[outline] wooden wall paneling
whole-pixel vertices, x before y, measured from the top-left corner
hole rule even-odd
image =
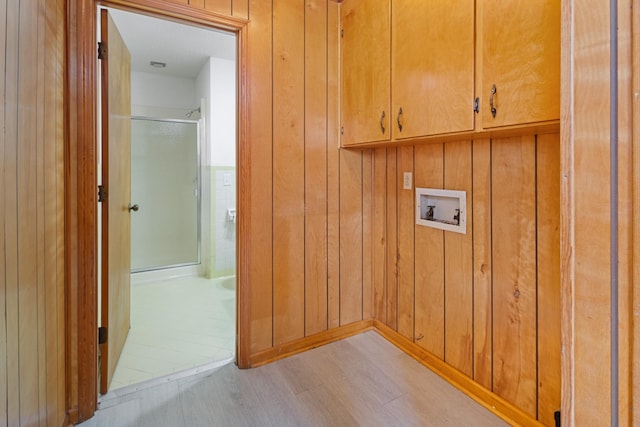
[[[573,52],[572,70],[585,70],[573,76],[574,82],[568,83],[573,89],[571,103],[574,110],[572,116],[572,171],[563,170],[573,176],[575,187],[571,189],[574,204],[569,221],[573,228],[572,236],[562,236],[573,238],[572,246],[574,263],[571,304],[572,337],[562,337],[565,342],[573,343],[571,374],[569,385],[573,387],[571,395],[575,400],[572,415],[574,425],[587,425],[595,419],[611,420],[610,399],[602,397],[603,392],[611,389],[609,370],[611,361],[610,346],[610,193],[609,184],[610,180],[609,67],[610,54],[609,25],[609,4],[597,1],[572,2],[574,16],[572,17],[574,42],[570,48]]]
[[[362,320],[363,251],[362,205],[362,151],[356,151],[340,150],[340,326]]]
[[[470,377],[473,376],[473,225],[472,192],[472,145],[471,141],[446,143],[444,147],[444,188],[465,191],[467,196],[466,215],[467,221],[465,234],[450,232],[444,232],[445,296],[445,361]]]
[[[633,256],[632,263],[634,267],[631,281],[633,285],[632,294],[632,311],[633,315],[632,322],[631,341],[633,346],[631,350],[632,359],[631,374],[631,388],[632,400],[630,404],[633,409],[630,424],[635,425],[640,425],[640,267],[640,222],[634,220],[633,229],[633,245],[632,250]],[[637,218],[640,212],[640,97],[633,97],[633,103],[631,107],[632,117],[632,168],[632,194],[632,218]],[[633,0],[632,5],[632,93],[640,93],[640,0]]]
[[[398,229],[397,216],[398,203],[397,194],[397,154],[398,150],[395,146],[387,150],[387,188],[386,192],[387,196],[387,210],[386,214],[387,222],[386,226],[387,270],[387,312],[386,325],[397,331],[398,299],[398,237],[397,233]]]
[[[372,319],[373,307],[373,287],[372,283],[373,277],[373,252],[373,237],[371,232],[373,225],[373,150],[364,150],[362,158],[362,243],[363,247],[362,254],[362,262],[363,266],[362,273],[362,320]]]
[[[65,63],[67,56],[65,52],[66,34],[65,27],[66,2],[62,0],[57,0],[55,7],[56,56],[57,60],[54,68],[57,82],[55,86],[56,93],[55,106],[55,127],[57,176],[56,177],[57,199],[56,221],[57,233],[56,237],[57,245],[56,258],[57,262],[56,269],[57,284],[56,295],[56,318],[58,339],[57,346],[57,369],[58,425],[63,425],[67,414],[67,392],[66,345],[68,341],[65,326],[65,318],[67,306],[66,302],[66,285],[65,264],[66,252],[65,229],[65,197],[64,160],[65,150],[64,146],[65,140]]]
[[[7,53],[6,49],[7,29],[6,25],[0,32],[0,70],[3,70],[5,74],[0,81],[0,98],[3,102],[3,109],[0,115],[0,136],[3,142],[0,146],[0,167],[3,172],[0,175],[0,206],[4,207],[0,211],[0,307],[6,307],[7,301],[7,291],[8,287],[5,270],[6,256],[5,247],[7,243],[5,232],[5,218],[7,206],[12,206],[6,204],[5,170],[7,161],[6,151],[5,118],[5,111],[8,106],[5,91],[5,78],[7,77],[6,60]],[[8,385],[7,360],[8,356],[7,341],[7,312],[3,311],[0,315],[0,342],[5,343],[0,348],[0,420],[8,420],[7,408],[8,398]],[[6,23],[7,8],[7,4],[6,0],[0,0],[0,22]]]
[[[19,398],[20,402],[20,419],[26,420],[39,413],[38,350],[38,310],[37,263],[37,231],[36,128],[34,124],[37,101],[37,85],[32,84],[37,80],[37,2],[25,1],[20,2],[19,33],[20,45],[18,55],[21,77],[18,82],[18,140],[17,163],[18,255],[18,306],[19,362],[18,371],[20,378]],[[25,77],[24,70],[28,70]]]
[[[249,80],[249,90],[251,97],[249,108],[248,150],[251,154],[251,205],[251,228],[252,232],[250,250],[251,318],[251,353],[270,348],[273,344],[272,312],[273,308],[273,227],[273,176],[272,120],[273,116],[272,93],[273,84],[272,79],[273,49],[271,36],[273,27],[272,16],[272,0],[253,0],[251,4],[252,18],[248,25],[248,38],[252,40],[248,45],[248,68],[257,72],[252,73]]]
[[[618,89],[619,98],[618,103],[618,238],[618,252],[619,256],[618,267],[619,296],[618,301],[618,329],[619,341],[618,346],[619,354],[618,361],[619,365],[618,376],[619,382],[618,413],[620,425],[631,425],[631,404],[632,400],[631,391],[631,344],[633,340],[631,323],[632,319],[632,232],[634,219],[632,201],[632,159],[633,155],[632,146],[632,98],[638,94],[632,95],[632,83],[631,21],[630,12],[632,4],[632,0],[619,0],[617,4],[618,10]]]
[[[304,37],[292,37],[291,34],[304,34],[304,3],[274,2],[273,13],[273,53],[274,57],[273,82],[273,216],[273,269],[274,345],[282,344],[304,336],[304,313],[305,254],[304,240],[305,230],[304,191],[305,163],[304,144]]]
[[[373,318],[381,322],[386,322],[387,310],[387,278],[386,245],[387,239],[386,235],[387,177],[387,148],[379,148],[374,150],[373,157],[373,185],[374,189],[373,208],[373,225],[372,233],[374,237],[373,242],[372,254],[373,270]]]
[[[538,418],[544,425],[554,425],[554,412],[560,410],[561,372],[560,360],[561,356],[560,291],[560,172],[559,155],[560,143],[558,134],[537,136],[537,268],[538,284],[537,299],[538,311],[537,315],[538,331],[538,359],[537,363],[538,377]]]
[[[44,121],[43,152],[44,170],[44,201],[43,205],[44,225],[44,251],[43,270],[45,282],[45,309],[42,318],[45,325],[46,349],[46,359],[44,371],[45,386],[43,388],[45,394],[46,410],[45,423],[49,425],[62,425],[60,414],[64,413],[64,389],[60,390],[60,382],[64,382],[64,377],[60,377],[60,366],[64,366],[64,360],[59,357],[58,349],[64,342],[64,328],[58,324],[58,309],[63,307],[58,298],[60,286],[64,283],[58,275],[59,216],[58,212],[64,207],[58,204],[59,195],[65,191],[58,180],[62,164],[58,162],[58,152],[62,139],[58,139],[57,101],[58,91],[64,84],[58,71],[58,64],[64,56],[62,51],[58,51],[58,11],[57,0],[48,0],[42,15],[44,19],[42,43],[46,44],[46,53],[41,58],[43,70],[47,70],[48,78],[40,81],[45,81],[43,117]]]
[[[536,236],[535,136],[492,140],[492,219],[493,317],[493,391],[535,418],[537,410],[536,361],[536,348],[537,344],[536,327]]]
[[[329,1],[327,6],[328,10],[327,23],[327,43],[328,47],[327,58],[327,149],[327,248],[328,328],[337,328],[340,324],[340,240],[339,236],[340,226],[339,208],[340,172],[339,129],[339,51],[338,47],[339,41],[339,5],[333,1]]]
[[[249,19],[249,0],[232,0],[232,16],[245,19]]]
[[[444,360],[444,237],[442,230],[424,226],[415,225],[415,340],[418,345],[434,354],[438,358]],[[414,165],[415,169],[415,186],[425,188],[442,188],[443,184],[444,151],[443,144],[432,144],[415,147]]]
[[[305,309],[305,336],[327,330],[327,179],[327,0],[305,0],[304,33],[304,47],[305,57],[304,78],[305,102],[304,111],[304,206],[305,220],[304,227],[305,285],[304,289]]]
[[[493,344],[492,329],[492,278],[491,191],[491,140],[475,140],[473,144],[473,162],[472,166],[473,174],[472,208],[473,226],[473,269],[474,273],[473,282],[473,306],[474,380],[488,389],[492,389],[493,380],[492,365]]]
[[[37,83],[35,102],[35,129],[36,137],[34,141],[36,146],[35,169],[35,181],[36,189],[35,196],[36,216],[35,227],[36,241],[36,271],[37,279],[36,298],[37,313],[38,371],[38,411],[41,422],[47,422],[47,381],[46,370],[49,351],[46,334],[46,305],[47,299],[45,277],[45,246],[47,237],[45,226],[45,161],[44,157],[45,149],[45,140],[44,129],[46,120],[45,111],[46,101],[44,97],[45,88],[50,83],[45,80],[45,63],[46,59],[45,52],[46,43],[45,36],[46,1],[36,2],[36,16],[34,20],[37,37],[37,50],[36,55],[38,67],[34,70]],[[55,165],[49,165],[51,169],[55,169]]]
[[[398,254],[397,258],[398,284],[398,300],[397,304],[398,318],[397,330],[400,334],[413,341],[414,337],[414,303],[415,299],[414,284],[414,244],[415,222],[415,192],[412,181],[411,189],[404,189],[404,172],[414,172],[414,147],[410,146],[398,147],[397,167],[397,197],[398,205],[397,214]]]
[[[205,9],[214,12],[230,16],[232,15],[232,0],[204,0],[204,5]]]

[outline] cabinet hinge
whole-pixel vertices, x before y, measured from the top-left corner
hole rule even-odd
[[[107,342],[108,333],[107,332],[107,327],[99,327],[98,330],[98,344],[103,344]]]
[[[105,42],[98,42],[98,59],[102,60],[106,58],[107,52],[107,46]]]
[[[344,36],[344,29],[341,29],[340,34],[341,34],[341,38],[345,37]]]
[[[473,102],[473,110],[475,113],[479,113],[479,101],[480,103],[479,97],[476,97]]]
[[[99,185],[98,188],[98,202],[102,202],[106,201],[108,195],[103,185]]]
[[[555,426],[557,427],[561,427],[561,411],[556,411],[555,413],[554,411]]]
[[[344,127],[341,127],[340,130],[340,134],[343,135],[344,135]]]

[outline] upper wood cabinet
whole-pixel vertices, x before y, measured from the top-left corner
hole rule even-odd
[[[394,1],[392,9],[392,43],[391,50],[392,74],[393,135],[394,139],[418,137],[422,136],[474,130],[474,35],[475,21],[474,0],[438,0],[425,2]]]
[[[341,107],[342,145],[390,140],[390,47],[390,0],[346,0],[341,5],[341,80],[342,84]]]
[[[559,120],[560,94],[560,0],[534,0],[523,2],[478,0],[479,45],[482,79],[481,99],[482,127],[489,128],[554,120]]]
[[[528,2],[473,0],[435,0],[429,1],[387,0],[344,0],[341,4],[341,79],[342,83],[341,106],[342,146],[399,140],[457,133],[481,132],[486,129],[508,128],[559,121],[560,85],[560,0],[533,0]],[[478,98],[478,115],[473,111]]]

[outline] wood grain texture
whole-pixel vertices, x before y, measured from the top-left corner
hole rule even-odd
[[[19,280],[18,273],[18,212],[17,183],[19,171],[17,161],[18,139],[18,110],[19,106],[18,91],[18,70],[19,64],[18,43],[20,39],[19,34],[19,2],[11,2],[7,4],[6,13],[7,24],[5,40],[6,46],[4,53],[5,73],[5,96],[4,158],[4,206],[9,207],[4,209],[4,257],[6,324],[5,322],[6,340],[6,391],[7,401],[6,406],[7,424],[18,424],[20,420],[19,407],[20,403],[19,350],[18,305]]]
[[[304,288],[305,310],[305,336],[320,332],[327,329],[327,219],[327,154],[327,0],[306,0],[304,22],[304,50],[305,54],[304,73],[304,133],[304,228],[305,284]]]
[[[410,190],[404,189],[404,172],[414,173],[414,147],[399,147],[397,157],[397,200],[397,237],[398,242],[397,267],[398,295],[397,299],[398,311],[397,331],[402,335],[413,341],[414,337],[414,310],[415,292],[414,269],[415,262],[414,255],[415,209],[415,191],[412,181]]]
[[[386,217],[387,195],[386,187],[387,177],[387,148],[374,149],[374,161],[373,165],[374,171],[374,187],[373,228],[372,233],[374,238],[372,251],[373,273],[373,318],[381,322],[386,322],[387,310],[387,278],[386,247],[387,243],[386,232],[386,228],[387,222]]]
[[[372,262],[373,240],[372,230],[373,224],[373,150],[365,150],[362,154],[362,244],[363,248],[362,253],[362,320],[371,319],[373,311],[373,266]]]
[[[440,359],[444,359],[445,314],[444,297],[444,232],[434,228],[416,225],[415,232],[415,342],[420,346],[433,354]],[[415,186],[423,188],[443,188],[444,149],[442,144],[415,146]]]
[[[362,320],[363,299],[363,235],[362,220],[363,216],[362,207],[362,153],[357,151],[340,150],[340,322],[341,326],[354,322]]]
[[[273,139],[273,311],[274,344],[282,344],[304,336],[305,314],[304,286],[305,282],[305,205],[305,172],[304,135],[305,129],[304,104],[305,100],[304,85],[304,38],[291,37],[291,33],[304,34],[305,3],[274,2],[273,15],[273,112],[274,118]]]
[[[245,19],[249,19],[249,4],[250,0],[232,0],[232,16],[241,18]]]
[[[252,40],[248,46],[248,66],[250,70],[262,70],[251,74],[249,82],[249,90],[251,94],[251,101],[249,105],[249,114],[252,118],[249,123],[248,149],[251,154],[251,183],[250,187],[251,201],[251,237],[249,274],[251,278],[251,353],[269,348],[273,345],[273,292],[272,288],[273,280],[273,201],[272,172],[273,168],[272,127],[273,113],[272,96],[273,84],[272,80],[273,50],[272,39],[261,35],[272,33],[272,1],[254,0],[251,4],[251,21],[248,25],[248,38]]]
[[[575,400],[572,417],[576,425],[587,424],[596,416],[608,421],[611,416],[609,399],[602,396],[602,390],[611,390],[610,367],[610,287],[595,284],[610,284],[610,198],[609,183],[610,171],[609,120],[610,102],[608,96],[601,97],[597,94],[609,93],[609,34],[608,19],[600,21],[598,17],[609,17],[608,5],[594,1],[574,2],[574,52],[572,68],[586,70],[574,76],[572,102],[574,109],[573,120],[573,162],[572,173],[574,180],[573,192],[575,205],[570,212],[572,229],[574,266],[572,306],[573,337],[562,337],[572,344],[572,394]],[[598,203],[593,205],[593,197],[598,197]],[[590,215],[579,215],[587,209]]]
[[[8,355],[7,344],[7,322],[6,311],[0,317],[0,341],[6,344],[0,347],[0,384],[4,384],[0,388],[0,419],[4,420],[8,420],[7,410],[8,408],[8,393],[7,384],[8,376],[6,360]],[[6,208],[0,210],[0,261],[0,303],[0,307],[6,307],[7,291],[7,285],[5,269],[6,256],[5,247],[6,243],[5,232],[5,226]],[[0,115],[0,134],[5,142],[5,111],[7,105],[5,81],[7,76],[6,59],[6,46],[7,32],[5,27],[4,31],[0,31],[0,69],[4,70],[4,76],[0,81],[0,98],[3,103],[3,109]],[[5,195],[7,190],[5,187],[5,174],[0,172],[0,206],[7,206],[5,200]],[[6,22],[7,7],[6,0],[0,0],[0,22]],[[4,172],[7,161],[5,155],[5,144],[4,142],[0,148],[0,166]]]
[[[536,208],[535,139],[530,137],[492,141],[492,243],[493,291],[493,391],[535,417],[537,409],[536,361],[537,332],[536,327],[537,290],[536,285]]]
[[[470,140],[456,143],[446,143],[444,149],[444,188],[454,190],[465,191],[467,196],[466,213],[466,234],[444,232],[445,306],[445,361],[470,377],[473,377],[473,280],[474,276],[473,253],[473,225],[472,192],[472,144]]]
[[[100,393],[106,393],[114,373],[130,328],[131,223],[130,213],[127,209],[131,202],[131,156],[121,153],[131,153],[131,56],[114,22],[106,10],[101,10],[101,41],[107,45],[107,57],[101,61],[102,81],[102,183],[108,196],[102,204],[102,248],[101,325],[107,328],[108,339],[101,347]]]
[[[59,235],[63,208],[56,206],[64,192],[60,175],[63,170],[63,160],[59,155],[64,143],[62,118],[64,111],[62,100],[64,51],[59,49],[64,36],[57,24],[62,17],[61,1],[49,0],[42,2],[25,0],[17,2],[0,2],[0,21],[7,23],[0,35],[0,62],[3,72],[0,94],[3,104],[0,122],[2,145],[0,160],[2,171],[0,178],[1,225],[0,240],[0,305],[4,308],[0,320],[0,383],[0,418],[8,425],[62,425],[65,414],[65,378],[58,375],[64,372],[65,362],[58,349],[65,347],[65,328],[58,321],[60,312],[64,312],[64,300],[59,298],[65,281],[55,273],[64,260],[64,242]]]
[[[387,221],[386,228],[387,255],[386,253],[387,271],[386,286],[387,302],[386,325],[397,331],[398,312],[398,217],[398,206],[397,202],[398,182],[397,169],[398,149],[394,147],[390,147],[387,151],[387,174],[386,193],[388,199],[386,217]]]
[[[328,10],[327,23],[327,96],[328,101],[327,108],[327,260],[328,328],[338,327],[340,323],[340,259],[339,252],[340,240],[339,236],[340,230],[339,214],[340,192],[339,112],[339,72],[340,68],[338,43],[339,37],[339,5],[331,1],[327,5]]]
[[[409,2],[395,2],[392,9],[391,88],[393,103],[391,118],[394,139],[472,130],[474,114],[471,106],[474,96],[474,25],[475,19],[474,0],[457,0],[453,1]],[[397,119],[401,107],[403,111],[401,121],[404,128],[400,131]]]
[[[18,34],[20,42],[18,53],[18,60],[21,68],[30,70],[32,80],[20,78],[18,82],[17,145],[17,222],[17,278],[19,283],[17,304],[18,314],[18,350],[19,354],[18,373],[20,379],[19,396],[19,413],[21,421],[31,418],[40,419],[39,409],[38,342],[38,297],[37,214],[37,149],[36,130],[31,113],[35,114],[37,106],[37,86],[31,83],[37,80],[38,41],[37,34],[38,22],[37,2],[21,2]]]
[[[633,185],[633,171],[632,125],[633,121],[632,110],[632,101],[636,94],[630,96],[632,85],[632,25],[629,12],[632,6],[632,0],[621,0],[617,3],[618,25],[617,37],[618,49],[618,118],[617,122],[618,132],[618,266],[618,333],[621,338],[618,343],[618,363],[619,394],[617,407],[620,425],[631,425],[632,413],[631,408],[633,390],[631,378],[632,372],[632,343],[634,339],[632,335],[632,294],[633,284],[632,239],[634,216],[632,191]]]
[[[342,146],[365,142],[390,140],[390,102],[390,0],[346,0],[341,3],[341,28],[343,32],[341,43],[341,125],[344,129],[342,136]]]
[[[207,10],[225,15],[230,16],[232,15],[231,11],[232,11],[232,0],[204,0],[204,8]]]
[[[86,427],[109,425],[169,425],[177,427],[196,425],[253,425],[268,426],[303,425],[436,425],[445,427],[467,425],[470,418],[477,427],[502,427],[508,424],[438,376],[418,363],[375,332],[367,331],[255,369],[242,371],[230,364],[195,378],[187,378],[151,389],[135,392],[123,398],[114,399],[97,412],[96,419]]]
[[[374,321],[374,330],[423,365],[466,394],[511,425],[534,426],[543,426],[527,413],[498,395],[485,388],[445,362],[441,358],[435,357],[433,353],[426,350],[417,343],[410,341],[380,322]],[[469,422],[465,419],[461,424]]]
[[[176,0],[177,2],[186,3],[193,7],[200,8],[205,8],[205,0]]]
[[[560,219],[559,215],[560,207],[560,146],[559,135],[545,135],[537,137],[537,219],[537,273],[538,289],[537,293],[538,319],[538,419],[545,425],[554,425],[554,412],[560,409],[561,371],[560,361],[561,357],[560,286]]]
[[[631,403],[632,411],[630,423],[634,425],[640,425],[640,375],[640,269],[636,268],[640,265],[640,224],[637,220],[633,223],[633,244],[632,251],[633,255],[632,264],[636,266],[633,270],[632,283],[632,324],[631,375],[631,381],[632,399]],[[640,209],[640,97],[634,96],[631,109],[633,119],[632,124],[632,142],[633,162],[632,171],[633,175],[632,202],[632,213],[635,219]],[[640,0],[633,0],[632,5],[632,47],[633,51],[632,58],[632,94],[640,93],[640,55],[636,54],[640,49]]]
[[[473,295],[474,303],[473,313],[474,317],[474,380],[491,391],[493,382],[492,357],[493,353],[492,318],[493,308],[492,294],[492,273],[491,192],[491,140],[486,140],[473,141],[473,190],[472,199],[473,229],[474,291]]]
[[[541,0],[528,3],[526,7],[512,3],[481,2],[481,14],[479,18],[482,22],[481,31],[479,35],[481,47],[479,59],[482,70],[482,86],[478,91],[481,95],[482,124],[484,128],[559,119],[560,83],[560,0]],[[493,98],[497,112],[494,119],[490,107],[491,89],[495,83],[497,91]],[[533,21],[539,25],[530,25]]]

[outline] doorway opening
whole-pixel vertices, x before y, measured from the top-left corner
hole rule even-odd
[[[98,95],[99,136],[101,157],[98,162],[99,185],[109,188],[106,204],[98,208],[102,232],[98,237],[100,254],[98,323],[106,329],[107,345],[100,344],[100,394],[119,389],[118,395],[173,377],[177,378],[234,361],[236,345],[236,132],[237,42],[235,33],[189,25],[112,8],[99,8],[98,40],[104,37],[100,16],[107,13],[130,55],[129,127],[130,147],[114,154],[105,149],[112,137],[110,113],[102,114],[113,87],[119,85],[110,72],[107,92]],[[104,243],[128,232],[129,251],[126,282],[111,292],[113,262],[108,253],[115,249]],[[117,188],[110,186],[109,164],[122,162],[125,156],[130,162],[128,200],[124,209],[104,210],[115,199]],[[116,333],[114,325],[124,325],[121,349],[113,350]],[[130,231],[113,227],[115,215],[121,215],[128,223]],[[108,66],[118,57],[107,48]],[[123,293],[128,293],[129,309],[125,307]],[[118,301],[110,293],[118,293]],[[129,319],[113,319],[122,315]]]

